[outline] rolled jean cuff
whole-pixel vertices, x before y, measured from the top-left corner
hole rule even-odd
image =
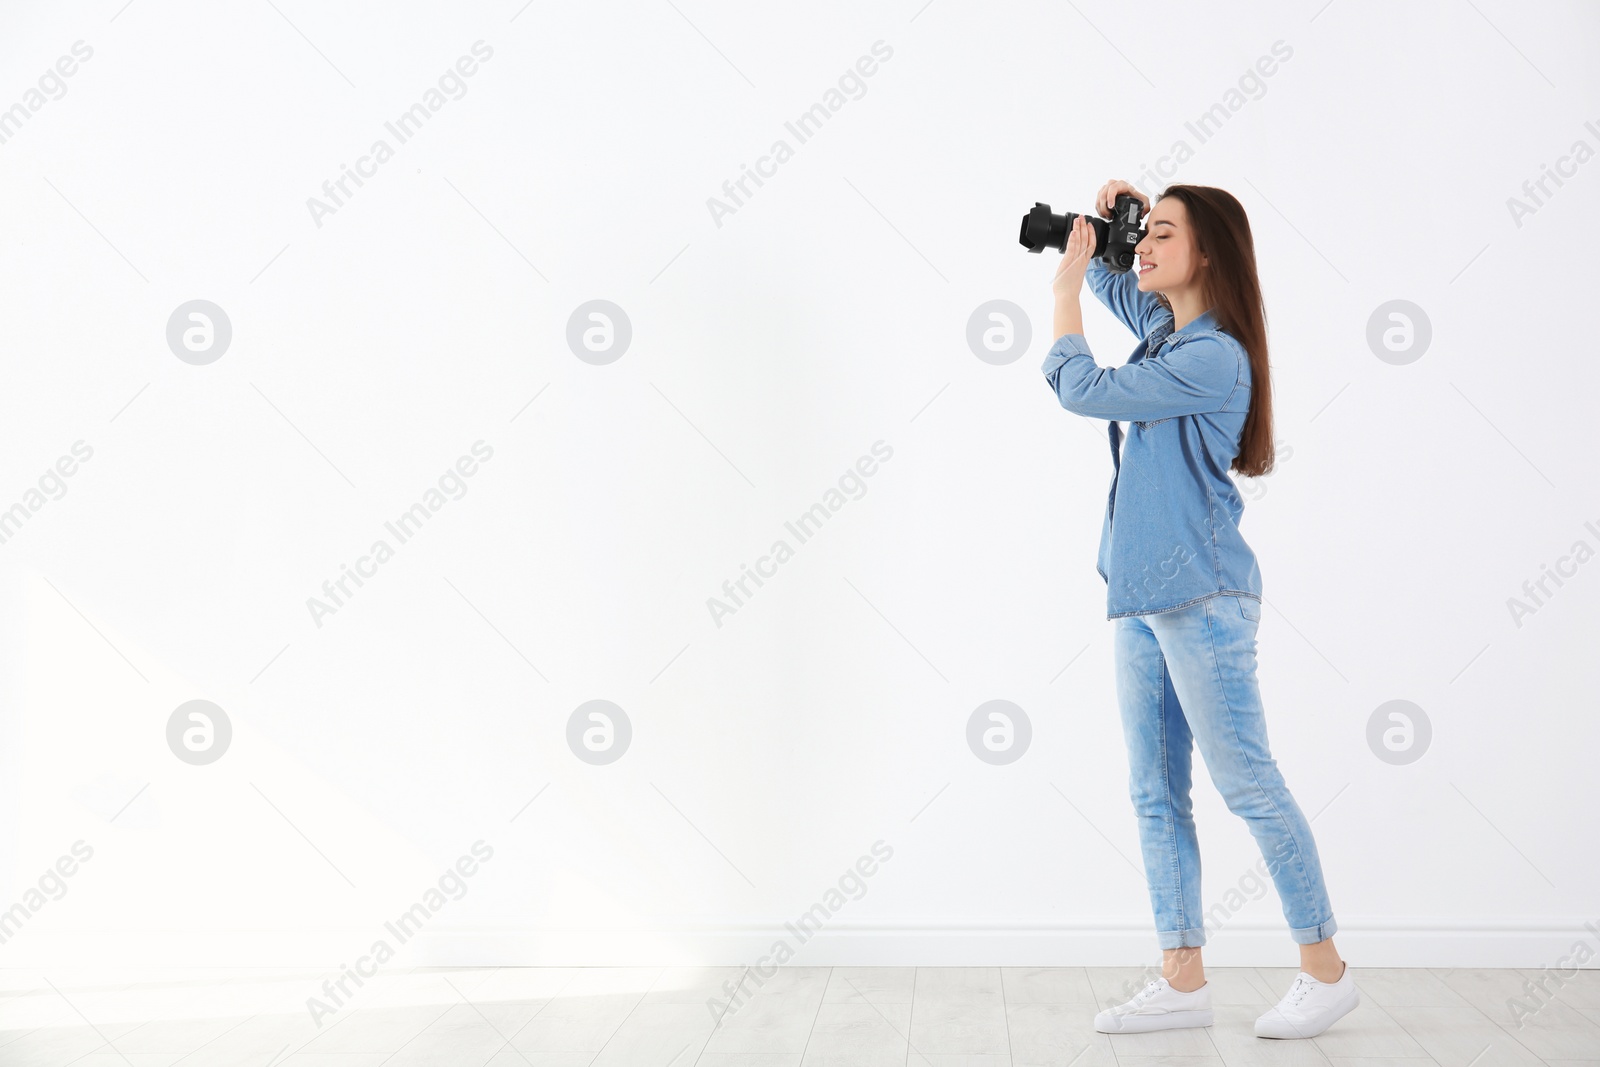
[[[1337,932],[1338,927],[1334,918],[1330,916],[1328,920],[1316,926],[1305,928],[1290,928],[1291,939],[1298,944],[1314,944],[1331,937]]]
[[[1206,936],[1203,928],[1192,928],[1187,930],[1175,931],[1157,931],[1158,945],[1161,949],[1172,949],[1186,947],[1203,947],[1206,942]]]

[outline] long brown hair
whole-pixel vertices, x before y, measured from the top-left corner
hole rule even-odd
[[[1201,268],[1202,292],[1220,327],[1239,341],[1246,351],[1251,365],[1251,399],[1241,435],[1239,450],[1230,470],[1255,478],[1272,472],[1274,465],[1271,387],[1265,311],[1256,266],[1251,229],[1244,208],[1234,196],[1221,188],[1175,183],[1159,193],[1160,198],[1171,196],[1183,203],[1199,252],[1209,258],[1208,266]],[[1170,310],[1170,303],[1163,294],[1157,294],[1160,302]]]

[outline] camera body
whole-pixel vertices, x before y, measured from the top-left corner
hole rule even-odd
[[[1134,249],[1147,233],[1141,223],[1142,201],[1130,194],[1123,193],[1116,196],[1111,219],[1106,220],[1091,214],[1084,215],[1095,231],[1096,243],[1092,256],[1103,259],[1111,271],[1121,273],[1131,269],[1134,261]],[[1038,202],[1022,219],[1019,241],[1029,252],[1041,253],[1047,246],[1063,252],[1074,220],[1079,216],[1075,213],[1053,214],[1048,204]]]

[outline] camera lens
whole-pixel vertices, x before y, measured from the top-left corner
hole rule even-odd
[[[1018,242],[1031,252],[1040,254],[1047,246],[1064,252],[1067,236],[1069,219],[1075,216],[1053,214],[1048,204],[1038,202],[1022,219]]]

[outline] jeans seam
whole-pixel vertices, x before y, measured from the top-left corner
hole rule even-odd
[[[1176,829],[1177,815],[1171,792],[1165,701],[1167,685],[1167,669],[1166,660],[1157,642],[1159,670],[1158,719],[1158,731],[1164,789],[1166,796],[1169,836],[1169,846],[1177,890],[1177,907],[1180,930],[1188,930],[1183,888],[1180,851],[1177,840]]]
[[[1292,828],[1272,797],[1260,781],[1252,761],[1243,746],[1221,674],[1213,624],[1213,612],[1207,611],[1207,631],[1211,646],[1213,667],[1218,691],[1228,716],[1229,726],[1234,735],[1239,750],[1261,795],[1267,798],[1273,810],[1296,849],[1297,870],[1301,877],[1303,889],[1308,900],[1314,896],[1305,865],[1305,854]]]

